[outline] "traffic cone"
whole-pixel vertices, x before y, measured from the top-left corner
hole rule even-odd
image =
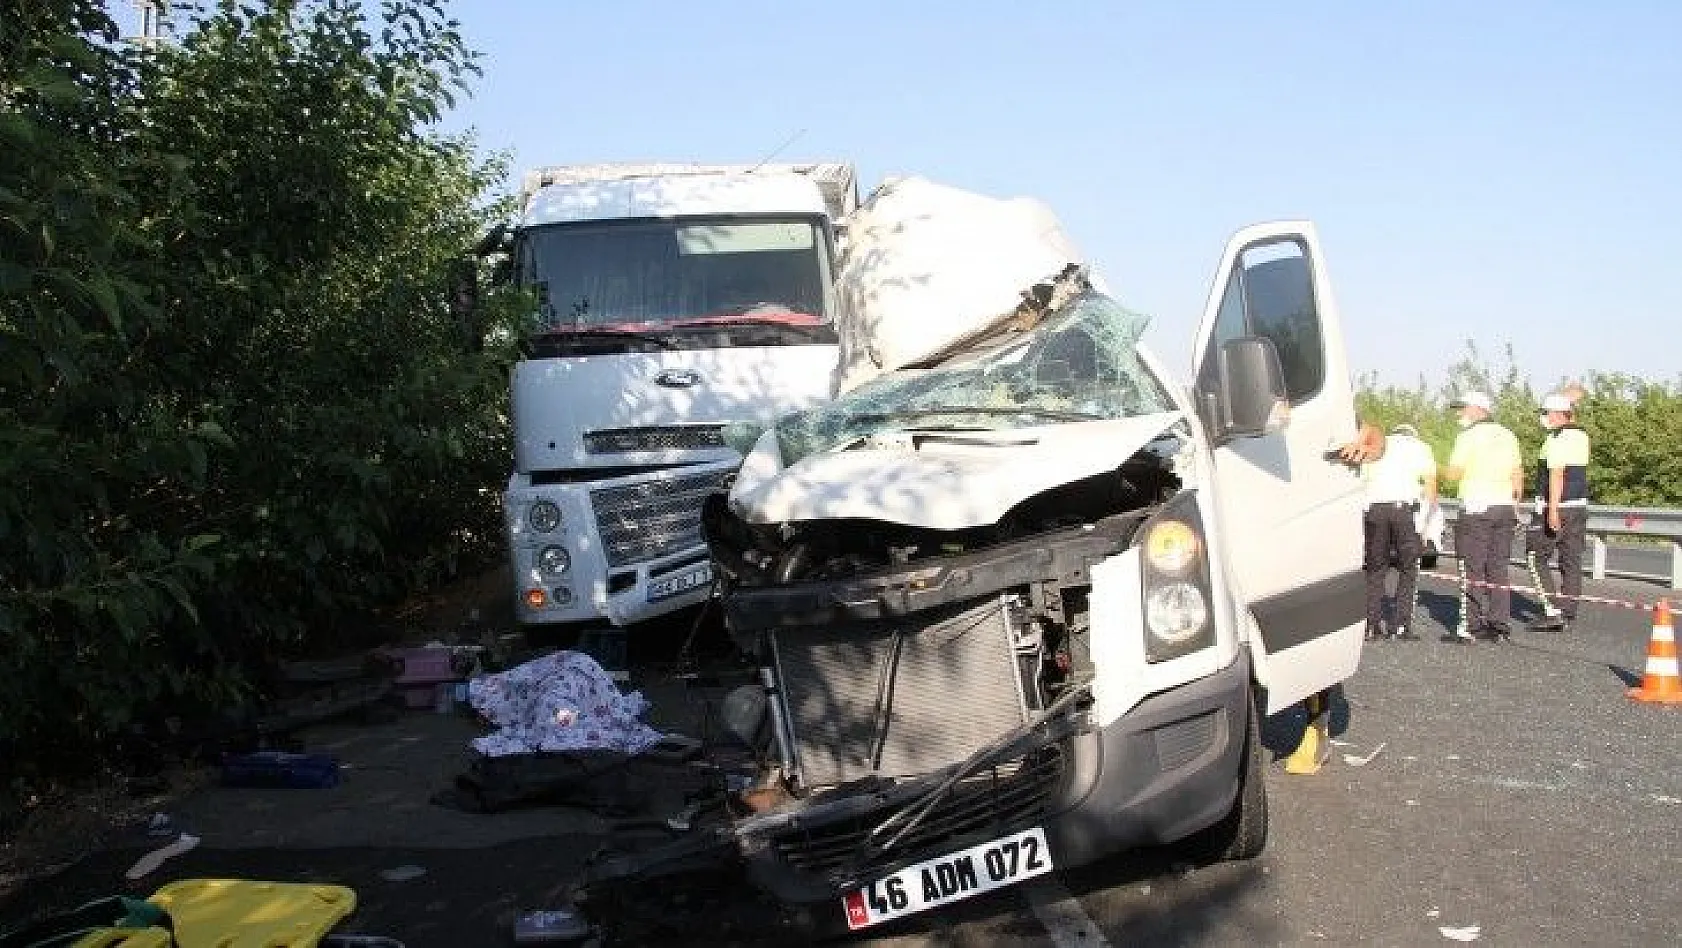
[[[1296,775],[1312,775],[1318,773],[1329,756],[1331,748],[1327,723],[1328,704],[1322,695],[1317,694],[1304,701],[1308,716],[1307,726],[1298,747],[1285,759],[1285,773]]]
[[[1655,608],[1653,628],[1648,648],[1644,678],[1641,686],[1627,690],[1628,696],[1638,701],[1669,704],[1682,703],[1682,679],[1679,675],[1677,648],[1670,607],[1667,600],[1660,600]]]

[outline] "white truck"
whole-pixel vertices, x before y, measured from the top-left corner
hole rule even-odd
[[[711,567],[698,530],[702,498],[723,486],[740,461],[742,445],[731,445],[730,425],[765,423],[786,412],[810,407],[828,397],[836,355],[832,271],[838,222],[858,204],[855,176],[850,164],[754,166],[653,164],[544,167],[525,176],[523,208],[510,242],[515,280],[537,294],[540,319],[511,375],[514,465],[503,499],[517,620],[525,626],[609,622],[618,627],[698,602],[712,590]]]
[[[1305,222],[1248,226],[1228,242],[1203,313],[1188,387],[1179,387],[1139,339],[1147,321],[1107,297],[1044,213],[910,179],[876,193],[856,215],[840,279],[843,390],[834,400],[780,420],[759,438],[729,492],[708,499],[704,520],[730,634],[759,659],[762,688],[736,701],[732,729],[760,747],[771,766],[714,835],[759,887],[818,923],[860,930],[1141,845],[1182,842],[1214,858],[1249,858],[1262,850],[1268,828],[1260,720],[1353,675],[1363,646],[1359,476],[1328,451],[1357,427],[1340,319],[1314,227]],[[658,856],[615,864],[612,872],[653,874]]]

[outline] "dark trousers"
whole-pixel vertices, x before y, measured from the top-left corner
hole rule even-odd
[[[1398,576],[1395,593],[1395,620],[1397,629],[1411,626],[1415,602],[1421,544],[1414,520],[1415,506],[1410,504],[1376,503],[1367,508],[1363,520],[1365,541],[1364,564],[1366,583],[1366,620],[1369,631],[1378,631],[1382,618],[1387,578],[1392,562],[1396,567]]]
[[[1468,585],[1465,596],[1471,613],[1463,618],[1466,628],[1475,635],[1480,631],[1506,631],[1510,623],[1510,600],[1508,568],[1516,523],[1515,509],[1509,505],[1491,507],[1479,514],[1463,514],[1456,520],[1456,545]]]
[[[1527,530],[1526,547],[1531,566],[1551,601],[1557,591],[1566,597],[1554,604],[1568,621],[1574,620],[1583,582],[1582,563],[1586,540],[1587,507],[1560,507],[1560,528],[1557,532],[1547,529],[1545,513],[1536,514]],[[1548,563],[1556,554],[1560,578],[1557,589]]]

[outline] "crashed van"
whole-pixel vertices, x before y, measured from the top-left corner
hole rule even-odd
[[[1350,377],[1328,271],[1312,224],[1285,221],[1244,228],[1226,246],[1197,336],[1189,385],[1181,385],[1139,341],[1148,321],[1114,301],[1042,205],[985,198],[911,178],[880,189],[855,218],[839,278],[841,352],[832,402],[782,419],[756,437],[729,492],[711,498],[702,515],[729,632],[762,666],[767,790],[728,828],[751,880],[783,902],[813,906],[859,930],[1142,845],[1182,842],[1219,859],[1256,856],[1268,833],[1259,719],[1350,677],[1359,662],[1363,613],[1358,476],[1329,451],[1355,431]]]

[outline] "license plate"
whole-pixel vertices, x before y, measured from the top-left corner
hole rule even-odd
[[[992,891],[1052,871],[1052,862],[1043,829],[1036,827],[911,866],[843,895],[843,905],[849,929],[857,930]]]
[[[646,598],[651,601],[667,598],[702,587],[708,586],[711,582],[712,576],[710,564],[703,564],[693,569],[651,581],[647,585]]]

